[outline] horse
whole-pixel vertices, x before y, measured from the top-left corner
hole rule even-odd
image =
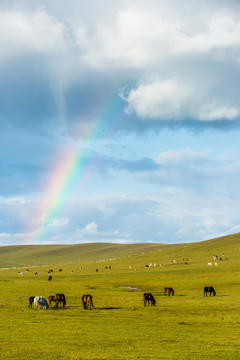
[[[167,293],[169,297],[170,295],[174,296],[174,292],[175,293],[173,288],[169,287],[170,288],[166,287],[164,289],[164,295],[166,296]]]
[[[82,298],[83,307],[84,309],[88,309],[88,305],[90,310],[91,310],[91,305],[93,309],[94,307],[92,299],[92,296],[90,295],[83,295]]]
[[[214,297],[216,294],[216,293],[213,287],[211,286],[209,287],[204,287],[204,296],[207,296],[208,291],[210,294],[211,297],[212,292]]]
[[[37,310],[38,310],[39,307],[43,307],[41,308],[45,310],[49,308],[49,306],[47,300],[42,296],[38,297],[35,297],[34,300],[34,309]]]
[[[63,294],[56,294],[54,298],[55,298],[56,307],[58,308],[58,304],[60,304],[61,307],[61,303],[63,303],[63,307],[65,307],[66,303],[65,295]]]
[[[52,276],[49,276],[48,281],[51,281],[52,280]]]
[[[51,304],[53,301],[56,302],[55,300],[55,296],[54,295],[50,295],[48,298],[49,302],[49,306],[50,304],[52,308],[52,304]]]
[[[151,306],[155,306],[156,302],[152,294],[150,293],[144,293],[143,296],[144,305],[145,307],[147,302],[149,307],[149,302],[151,302]]]
[[[34,302],[34,298],[36,297],[32,296],[30,297],[29,298],[29,309],[31,307],[32,309],[32,305]]]

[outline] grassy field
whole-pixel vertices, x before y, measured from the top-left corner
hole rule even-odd
[[[46,253],[43,265],[47,260],[51,267],[45,266],[29,267],[33,274],[26,272],[26,268],[18,269],[5,269],[0,271],[1,291],[0,300],[1,322],[1,355],[3,359],[166,359],[240,359],[240,272],[239,268],[240,242],[240,234],[221,238],[200,243],[169,246],[139,246],[134,249],[121,247],[121,258],[116,258],[116,248],[111,249],[107,245],[102,247],[102,253],[97,245],[85,245],[85,261],[69,263],[70,255],[66,253],[66,262],[62,253],[60,263],[66,265],[56,265]],[[65,293],[67,303],[65,308],[34,311],[28,308],[28,297],[42,295],[46,297],[60,292]],[[93,296],[94,310],[84,310],[81,303],[81,296],[89,292]],[[157,302],[155,307],[144,307],[142,297],[144,291],[152,292]],[[217,293],[216,297],[203,297],[203,287],[213,285]],[[163,296],[164,286],[172,286],[176,292],[174,297]],[[215,254],[222,257],[223,261],[217,261],[218,266],[207,266],[208,262],[216,263],[211,256]],[[4,248],[7,263],[7,257],[11,258],[11,249]],[[52,281],[48,281],[48,271],[53,268]],[[21,263],[24,263],[24,247],[21,247]],[[101,252],[100,261],[92,260]],[[153,264],[152,268],[146,268],[145,264]],[[23,276],[17,275],[18,271],[23,272]],[[25,254],[29,261],[27,247]],[[111,265],[111,270],[104,268]],[[63,272],[58,271],[61,266]],[[170,264],[174,259],[176,263]]]

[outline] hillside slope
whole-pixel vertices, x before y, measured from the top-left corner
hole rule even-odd
[[[152,244],[148,243],[136,244],[119,244],[97,243],[86,243],[88,244],[65,245],[32,245],[10,246],[4,246],[0,247],[0,267],[14,267],[57,264],[98,261],[109,259],[121,258],[144,252],[143,253],[160,249],[166,245],[159,244]]]
[[[89,243],[85,244],[67,245],[34,245],[6,246],[0,247],[0,268],[10,267],[33,266],[61,264],[79,263],[128,258],[133,256],[137,259],[143,259],[150,262],[168,262],[171,260],[182,261],[183,258],[196,262],[201,261],[212,261],[212,255],[216,254],[220,256],[225,255],[232,258],[240,255],[240,233],[231,235],[225,236],[218,238],[196,243],[179,244],[169,245],[148,243],[130,244]]]

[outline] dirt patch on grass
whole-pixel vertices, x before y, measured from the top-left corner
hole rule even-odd
[[[142,289],[138,288],[138,287],[126,285],[127,286],[118,286],[118,288],[122,288],[132,291],[142,291]]]

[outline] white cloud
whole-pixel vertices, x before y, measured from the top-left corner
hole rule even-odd
[[[77,238],[81,238],[84,237],[97,235],[98,231],[98,226],[96,222],[92,221],[91,223],[86,224],[84,228],[82,229],[77,229],[75,232]]]
[[[205,150],[203,151],[194,151],[193,149],[189,148],[184,148],[186,149],[176,150],[171,150],[165,151],[155,157],[155,161],[160,165],[167,166],[177,165],[177,164],[181,165],[184,163],[188,163],[188,165],[192,163],[196,164],[196,162],[199,166],[199,162],[203,163],[206,166],[209,162],[211,158],[210,157],[210,152]]]
[[[27,203],[27,200],[25,198],[21,197],[14,197],[10,198],[6,198],[3,202],[10,205],[12,204],[15,205],[19,204],[19,205]]]
[[[154,81],[144,84],[140,84],[135,88],[130,90],[128,94],[121,93],[120,95],[128,104],[126,111],[130,113],[135,112],[139,118],[167,121],[168,120],[180,120],[193,119],[203,121],[230,120],[234,120],[239,117],[240,109],[239,103],[234,103],[228,98],[222,100],[223,95],[222,92],[226,89],[217,89],[215,93],[210,94],[210,89],[202,88],[196,83],[189,83],[187,77],[184,82],[178,79],[168,79],[164,80],[156,79]],[[210,97],[211,103],[208,102]]]
[[[67,218],[54,218],[49,225],[49,226],[56,227],[64,227],[68,225],[69,221],[69,219]]]
[[[94,221],[88,224],[84,227],[83,232],[84,234],[88,234],[93,235],[97,234],[98,230],[98,226]]]
[[[225,16],[221,14],[215,14],[210,11],[211,17],[199,15],[194,24],[191,17],[186,18],[176,17],[172,18],[170,13],[171,9],[163,14],[160,7],[146,8],[140,6],[136,7],[130,6],[118,11],[116,19],[116,26],[111,22],[98,24],[97,30],[93,36],[89,38],[88,45],[86,41],[86,32],[80,31],[81,45],[86,44],[84,59],[93,66],[101,69],[110,65],[117,67],[121,64],[121,66],[128,67],[145,68],[150,66],[163,65],[165,61],[178,57],[186,57],[193,58],[201,55],[205,56],[211,54],[212,58],[220,59],[228,55],[229,50],[236,50],[240,44],[240,19],[231,15]],[[196,11],[196,7],[192,7],[192,12]]]
[[[162,2],[151,1],[151,7],[140,1],[138,2],[110,5],[103,11],[99,11],[99,4],[85,17],[80,5],[75,5],[76,14],[68,10],[68,18],[59,15],[53,4],[51,14],[48,7],[23,10],[5,9],[0,12],[0,61],[7,66],[6,60],[14,59],[21,55],[25,59],[34,54],[42,64],[41,71],[49,73],[52,80],[52,89],[61,114],[65,112],[65,91],[74,85],[83,83],[83,75],[99,72],[106,75],[106,84],[113,76],[116,82],[116,93],[118,84],[130,86],[129,93],[125,96],[128,112],[135,112],[141,119],[178,120],[193,119],[201,121],[234,120],[239,118],[240,110],[239,102],[235,95],[238,91],[239,83],[236,75],[240,58],[240,18],[236,16],[233,5],[217,6],[210,4],[201,4],[191,0],[184,10],[177,2],[171,1],[168,6]],[[226,90],[226,78],[231,88]],[[96,12],[100,12],[97,17],[92,16]],[[112,76],[108,77],[111,70]]]
[[[42,9],[39,9],[33,12],[24,13],[19,11],[9,11],[5,10],[0,12],[0,42],[1,50],[0,59],[7,59],[19,55],[36,52],[42,54],[53,54],[58,55],[66,53],[68,46],[67,44],[66,31],[64,24],[56,21]]]
[[[157,79],[150,83],[144,85],[140,84],[137,88],[130,91],[128,95],[125,99],[128,103],[127,112],[135,111],[138,116],[142,118],[148,118],[165,120],[172,119],[177,119],[182,118],[185,114],[183,113],[184,103],[188,100],[190,93],[189,89],[175,79],[161,80]]]
[[[227,119],[228,120],[233,120],[239,117],[239,111],[240,110],[235,107],[224,106],[218,105],[220,106],[216,106],[213,104],[205,106],[200,110],[200,112],[198,116],[199,120],[203,120],[210,121]]]

